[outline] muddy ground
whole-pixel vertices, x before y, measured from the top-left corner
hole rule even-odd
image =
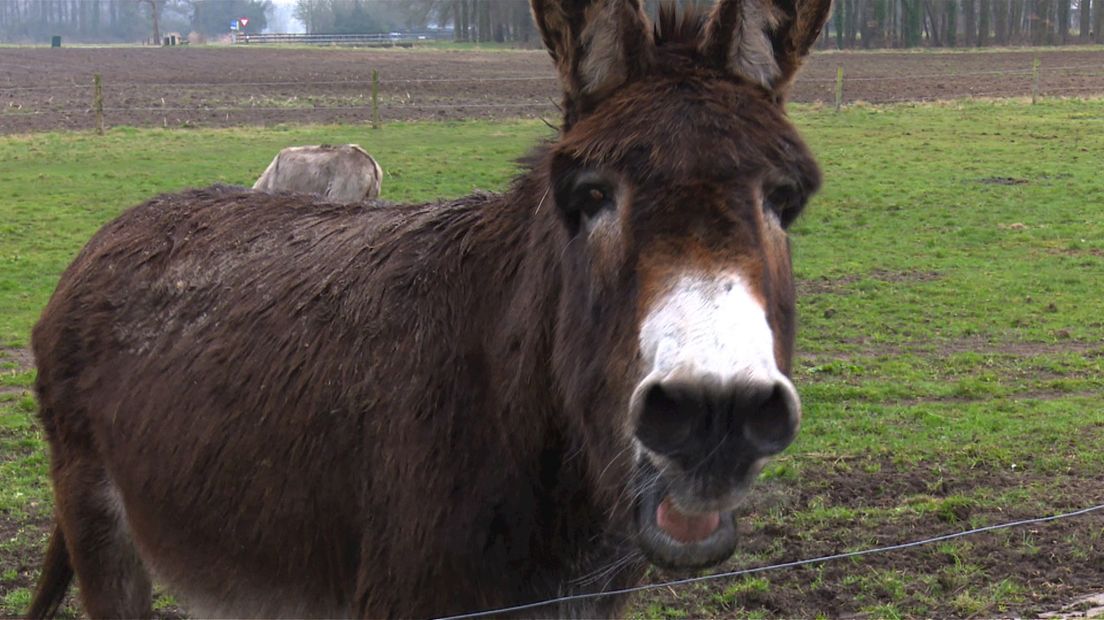
[[[1038,617],[1049,612],[1065,618],[1094,605],[1084,601],[1104,591],[1104,510],[1075,518],[986,533],[944,543],[761,573],[770,587],[746,587],[746,578],[727,578],[708,586],[660,587],[635,596],[630,611],[635,616],[740,618],[749,616],[778,618],[815,617],[871,618],[885,615],[862,610],[871,600],[891,600],[907,610],[919,606],[931,617]],[[1003,523],[1083,508],[1085,499],[1099,496],[1104,480],[1089,476],[1066,476],[996,468],[981,464],[967,472],[946,472],[940,463],[901,463],[882,455],[845,458],[826,456],[822,467],[805,467],[799,484],[783,481],[761,482],[738,523],[743,541],[732,561],[715,572],[790,562],[918,540],[968,529],[974,525]],[[22,520],[0,513],[0,540],[13,542],[0,557],[0,598],[20,589],[31,589],[52,523],[47,508],[33,505]],[[945,501],[940,509],[922,514],[905,513],[900,519],[874,518],[871,528],[847,515],[969,496],[980,489],[1005,490],[1031,487],[1048,489],[1027,503],[998,505]],[[790,515],[819,505],[829,512],[810,529],[791,523]],[[29,350],[4,349],[2,358],[18,363],[18,373],[33,368]],[[186,617],[175,601],[160,598],[156,616],[165,620]],[[1104,442],[1104,420],[1086,427],[1086,442]],[[655,584],[687,576],[652,570],[645,582]],[[72,590],[65,607],[67,614],[81,614]],[[970,602],[979,590],[1004,600]],[[1018,589],[1004,593],[999,587],[1003,581],[1014,582]],[[964,613],[964,604],[980,605],[979,614]],[[995,348],[1006,353],[1021,354],[1022,347]]]
[[[555,118],[559,89],[548,54],[539,50],[491,51],[438,51],[414,50],[235,48],[0,48],[0,134],[94,127],[92,74],[103,75],[105,121],[108,126],[219,126],[264,125],[287,122],[362,122],[371,120],[371,71],[380,72],[379,108],[383,120],[535,117]],[[1104,94],[1104,49],[1070,49],[947,53],[831,52],[814,54],[793,89],[794,102],[833,102],[837,65],[845,70],[844,101],[882,102],[1031,95],[1033,58],[1040,57],[1039,89],[1042,96],[1088,96]]]
[[[1099,541],[1104,528],[1104,511],[1067,520],[1031,525],[922,546],[756,574],[769,582],[769,587],[740,589],[740,578],[730,578],[727,600],[717,600],[717,590],[659,589],[642,596],[636,604],[659,603],[663,608],[688,609],[706,605],[711,617],[738,618],[753,614],[776,618],[810,618],[821,615],[848,618],[894,617],[893,610],[869,611],[871,603],[892,603],[896,609],[926,609],[924,616],[942,618],[983,617],[1030,618],[1065,608],[1072,602],[1104,590],[1104,546]],[[949,502],[946,509],[863,528],[845,518],[829,519],[810,531],[773,519],[742,527],[745,542],[737,552],[757,560],[733,563],[732,570],[780,564],[926,539],[970,529],[972,523],[1000,524],[1083,508],[1084,498],[1098,496],[1101,480],[1072,478],[1054,482],[1045,511],[1035,503],[994,508]],[[905,498],[956,498],[981,488],[1005,489],[1051,484],[1044,476],[984,468],[951,478],[936,464],[901,466],[890,461],[876,462],[865,459],[851,463],[827,462],[822,470],[806,469],[798,488],[777,483],[761,485],[753,515],[782,514],[820,502],[828,509],[867,510],[898,507]],[[1002,597],[999,585],[1006,581],[1019,585],[1002,600],[975,602],[976,614],[960,597],[987,591],[989,596]],[[935,583],[924,583],[923,576],[935,576]],[[653,581],[675,576],[655,574]]]

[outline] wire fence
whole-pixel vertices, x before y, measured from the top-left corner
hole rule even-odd
[[[260,86],[284,86],[302,88],[339,85],[363,87],[370,82],[370,78],[360,79],[313,81],[245,81],[223,82],[118,82],[113,85],[117,89],[149,88],[153,87],[178,89],[224,87],[230,85],[237,87]],[[971,71],[950,71],[939,73],[916,74],[906,73],[887,75],[864,75],[845,78],[847,82],[904,82],[926,79],[955,79],[963,77],[1001,75],[1032,75],[1033,68]],[[523,82],[535,81],[557,82],[557,75],[542,75],[502,76],[443,78],[437,77],[380,79],[380,85],[420,83],[466,83]],[[29,86],[0,85],[0,92],[60,90],[94,88],[90,82]],[[1094,72],[1086,75],[1104,75],[1104,64],[1089,64],[1040,68],[1047,73],[1087,70]],[[834,78],[799,78],[800,83],[836,83]]]
[[[244,81],[222,82],[144,82],[134,81],[113,83],[114,87],[122,90],[142,88],[166,88],[181,89],[196,88],[207,89],[215,87],[282,86],[305,88],[340,85],[362,87],[370,83],[370,78],[316,81]],[[846,82],[906,82],[925,79],[955,79],[965,77],[989,75],[1032,75],[1033,69],[1018,69],[974,71],[951,71],[940,73],[851,76],[846,78]],[[554,75],[525,75],[516,76],[463,77],[459,78],[405,78],[383,79],[378,82],[382,85],[420,83],[483,83],[523,81],[555,82],[559,79]],[[53,90],[88,89],[94,87],[90,82],[27,86],[0,85],[0,92],[44,91]],[[1104,64],[1098,65],[1079,65],[1041,68],[1048,73],[1079,71],[1083,70],[1093,72],[1085,75],[1104,75]],[[799,83],[834,83],[836,79],[824,78],[799,78]]]
[[[173,124],[249,124],[288,121],[386,119],[539,116],[555,111],[559,94],[558,78],[551,72],[531,74],[405,77],[379,77],[374,90],[370,76],[300,81],[290,80],[107,82],[99,99],[90,76],[88,83],[0,85],[0,133],[35,128],[80,128],[88,126],[85,117],[94,116],[99,127],[107,114],[107,124],[169,125],[171,115]],[[1104,97],[1104,63],[1043,66],[1036,60],[1033,66],[998,69],[957,70],[847,75],[843,70],[836,79],[800,76],[791,94],[791,101],[843,105],[941,101],[976,98],[1057,97]],[[1008,77],[1002,81],[976,78]],[[57,119],[56,127],[50,127],[48,119]]]
[[[950,71],[942,73],[915,74],[879,75],[850,77],[845,81],[852,82],[877,81],[909,81],[921,79],[952,79],[962,77],[993,75],[1031,75],[1034,70],[1030,68],[1024,69],[987,70],[973,71]],[[1053,67],[1045,67],[1046,72],[1060,72],[1085,69],[1093,69],[1104,73],[1104,64],[1099,65],[1084,65]],[[809,82],[826,83],[835,83],[834,79],[823,78],[819,79],[804,80]]]
[[[495,104],[491,103],[455,101],[447,104],[392,104],[384,107],[410,109],[464,109],[468,108],[479,109],[483,108],[492,109],[525,109],[545,107],[554,108],[554,104],[550,102],[510,103]],[[265,111],[289,111],[293,108],[278,106],[251,106],[249,107],[135,107],[103,108],[104,112],[176,112],[189,111],[212,112]],[[320,110],[335,111],[360,111],[373,109],[372,105],[347,105],[345,106],[330,106],[314,108],[307,107],[299,109],[305,112]]]
[[[256,86],[274,86],[309,87],[339,85],[362,86],[369,83],[371,79],[357,80],[344,80],[312,81],[235,81],[231,83],[223,82],[121,82],[114,84],[120,89],[133,88],[159,87],[170,88],[209,88],[218,86],[222,87],[230,85],[237,87]],[[528,81],[546,81],[553,82],[559,79],[554,75],[528,75],[526,76],[504,76],[449,78],[402,78],[381,80],[379,84],[414,83],[470,83]],[[14,91],[59,90],[77,88],[93,88],[92,84],[71,83],[62,85],[18,86],[0,86],[0,92]]]
[[[1073,518],[1104,510],[1104,503],[1073,511],[1042,517],[1013,521],[956,532],[909,542],[800,560],[688,578],[604,591],[563,596],[530,603],[441,617],[437,620],[463,620],[524,611],[547,606],[613,596],[631,594],[654,589],[667,588],[792,568],[913,548],[965,537],[974,536],[989,532]]]

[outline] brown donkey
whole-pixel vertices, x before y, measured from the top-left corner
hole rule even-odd
[[[447,203],[413,206],[312,204],[303,196],[214,188],[163,196],[130,210],[100,230],[67,269],[33,334],[42,422],[50,445],[57,521],[30,616],[55,613],[75,572],[84,608],[92,617],[149,616],[154,575],[199,616],[421,617],[472,611],[634,584],[649,562],[673,568],[698,568],[725,560],[737,545],[733,512],[765,461],[795,438],[801,408],[789,375],[794,337],[794,293],[786,228],[819,185],[818,168],[783,111],[783,94],[827,16],[829,0],[721,0],[706,17],[664,11],[654,27],[636,0],[533,0],[533,14],[563,81],[565,118],[559,138],[533,155],[528,168],[503,195],[478,194]],[[618,615],[625,597],[608,597],[524,612],[552,616]]]

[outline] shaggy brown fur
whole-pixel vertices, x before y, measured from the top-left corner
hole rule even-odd
[[[502,195],[478,194],[447,203],[411,206],[313,204],[307,197],[217,187],[162,196],[124,213],[97,233],[64,274],[33,335],[42,423],[50,444],[57,524],[30,616],[51,615],[75,569],[85,610],[93,617],[149,615],[152,573],[201,615],[415,617],[460,613],[635,583],[645,567],[634,541],[634,483],[626,401],[639,376],[637,340],[640,316],[673,272],[724,265],[744,272],[767,307],[780,365],[787,373],[793,344],[793,292],[785,234],[772,218],[790,222],[819,183],[817,168],[776,100],[780,93],[727,70],[723,60],[704,58],[698,26],[677,37],[653,36],[635,0],[533,1],[536,18],[565,78],[566,129]],[[607,237],[586,237],[587,216],[573,207],[570,179],[594,170],[610,185],[617,225]],[[618,613],[623,596],[525,613],[606,617]],[[801,17],[790,31],[780,53],[802,53],[824,20]],[[587,52],[606,27],[620,36],[595,61]],[[798,16],[817,13],[827,0],[798,1]],[[799,59],[779,59],[786,83]]]

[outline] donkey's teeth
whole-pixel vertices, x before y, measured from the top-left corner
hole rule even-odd
[[[665,532],[680,543],[689,543],[698,542],[707,538],[717,530],[720,524],[720,515],[717,511],[701,514],[688,514],[678,511],[669,495],[656,508],[656,523]]]

